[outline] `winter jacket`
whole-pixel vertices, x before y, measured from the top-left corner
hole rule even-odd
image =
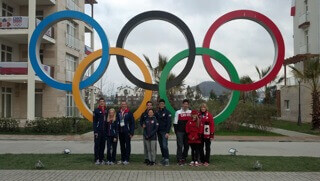
[[[156,134],[158,130],[158,126],[159,126],[158,122],[155,116],[151,117],[148,117],[145,121],[144,123],[146,127],[144,129],[143,134],[146,140],[157,140],[157,136]]]
[[[173,125],[174,124],[176,128],[175,127],[175,131],[180,132],[186,132],[186,125],[189,119],[191,119],[191,110],[188,110],[184,111],[183,109],[179,109],[181,110],[176,111],[174,121]]]
[[[106,128],[106,124],[107,112],[106,107],[104,111],[100,108],[96,108],[93,113],[93,129],[94,133],[103,132],[105,132]]]
[[[203,126],[203,131],[202,129],[203,134],[203,138],[208,139],[212,138],[213,140],[214,136],[214,120],[212,114],[211,114],[207,111],[203,113],[199,113],[199,117]]]
[[[125,111],[121,111],[121,110],[117,112],[117,116],[118,130],[119,133],[127,133],[133,136],[134,134],[135,127],[135,123],[133,115],[127,108]]]
[[[201,136],[202,134],[203,126],[200,120],[199,127],[197,125],[197,121],[195,121],[191,119],[189,119],[189,121],[187,123],[186,128],[186,132],[188,136],[188,142],[189,144],[196,143],[201,143]]]
[[[142,127],[145,120],[147,119],[148,115],[148,110],[144,110],[146,111],[141,114],[139,122],[141,127]]]
[[[106,136],[113,137],[118,137],[118,124],[116,120],[114,120],[114,121],[110,123],[110,122],[107,121],[106,124]]]
[[[156,113],[155,115],[158,121],[159,126],[158,131],[159,132],[161,132],[170,133],[171,125],[172,120],[171,122],[172,117],[170,112],[165,108],[163,109],[159,109]]]

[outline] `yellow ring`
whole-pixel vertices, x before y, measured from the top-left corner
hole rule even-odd
[[[83,59],[77,68],[75,73],[74,76],[72,84],[72,90],[73,96],[75,103],[82,115],[90,121],[93,121],[93,114],[92,112],[86,105],[82,100],[79,86],[85,71],[95,60],[99,59],[102,55],[102,49],[93,52]],[[119,55],[127,58],[135,63],[141,70],[143,74],[146,83],[152,83],[152,80],[151,75],[148,69],[141,59],[130,51],[120,48],[110,48],[110,55]],[[144,98],[141,103],[137,110],[134,113],[134,119],[138,119],[145,110],[146,108],[146,102],[152,99],[152,91],[150,90],[145,90],[144,94]]]

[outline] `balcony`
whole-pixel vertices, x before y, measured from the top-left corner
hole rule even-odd
[[[310,26],[310,22],[308,20],[308,16],[309,12],[302,14],[299,18],[299,26],[297,27],[304,29]]]
[[[294,86],[298,85],[298,82],[296,78],[294,77],[290,77],[286,79],[286,86]]]
[[[2,75],[0,79],[0,80],[17,81],[22,80],[26,80],[29,78],[26,76],[28,73],[28,62],[0,62],[0,75]],[[50,75],[53,79],[54,75],[54,68],[48,65],[42,65],[46,74]],[[41,81],[39,80],[41,79],[37,78],[38,81]]]
[[[71,35],[67,33],[66,34],[66,46],[67,46],[74,49],[78,51],[80,51],[80,40]]]
[[[13,42],[21,44],[27,44],[28,42],[28,32],[29,18],[26,16],[13,16],[11,17],[0,17],[0,38],[6,39]],[[48,29],[43,38],[43,43],[55,43],[54,36],[54,31],[52,27]],[[38,19],[36,19],[36,25],[38,25],[41,21]]]
[[[300,49],[300,54],[304,54],[309,53],[309,48],[308,44],[307,44],[300,46],[300,47],[299,51]]]
[[[72,0],[66,0],[66,8],[69,10],[77,11],[81,11],[79,6]]]
[[[56,4],[56,0],[36,0],[36,5],[54,5]],[[25,6],[28,5],[28,1],[26,0],[9,0],[15,4],[20,5],[21,7],[21,5]]]

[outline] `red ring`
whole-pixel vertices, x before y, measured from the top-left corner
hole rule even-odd
[[[239,84],[231,82],[222,77],[215,69],[213,65],[209,56],[205,55],[203,57],[203,62],[206,69],[209,74],[215,81],[219,83],[226,88],[234,90],[245,91],[249,91],[258,89],[264,86],[270,82],[276,77],[280,70],[284,61],[285,49],[284,41],[281,33],[278,28],[269,18],[262,14],[254,11],[248,10],[236,10],[238,11],[233,11],[226,14],[217,19],[211,26],[207,32],[204,39],[203,46],[205,48],[210,48],[210,42],[213,36],[217,29],[225,23],[233,20],[240,19],[246,19],[251,20],[263,26],[269,33],[273,40],[275,47],[275,52],[276,58],[272,68],[267,75],[260,80],[256,82],[249,84]]]

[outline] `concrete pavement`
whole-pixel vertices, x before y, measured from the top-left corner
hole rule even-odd
[[[227,155],[230,148],[236,148],[238,151],[238,155],[268,156],[299,156],[316,157],[320,157],[320,142],[249,142],[227,141],[214,141],[212,145],[212,154],[219,155]],[[86,153],[93,153],[93,141],[50,141],[28,140],[0,140],[0,154],[10,153],[14,154],[27,153],[62,153],[65,148],[69,148],[72,153],[77,153],[81,154]],[[132,154],[143,154],[143,145],[142,141],[132,141]],[[171,154],[175,154],[176,150],[176,141],[169,141],[169,149]],[[159,144],[158,146],[158,154],[160,154]],[[119,143],[118,146],[118,153],[120,153],[119,148]]]
[[[83,170],[79,171],[75,170],[32,170],[0,170],[0,180],[13,181],[37,181],[44,180],[48,181],[53,180],[62,180],[60,181],[69,180],[111,180],[109,181],[117,180],[121,181],[124,180],[128,180],[151,181],[155,180],[160,181],[164,180],[169,181],[177,181],[202,180],[206,181],[210,180],[225,181],[264,181],[268,180],[277,181],[318,181],[320,177],[320,173],[308,172],[301,172],[297,173],[291,172],[230,172],[208,171],[141,171],[109,170],[89,171]]]

